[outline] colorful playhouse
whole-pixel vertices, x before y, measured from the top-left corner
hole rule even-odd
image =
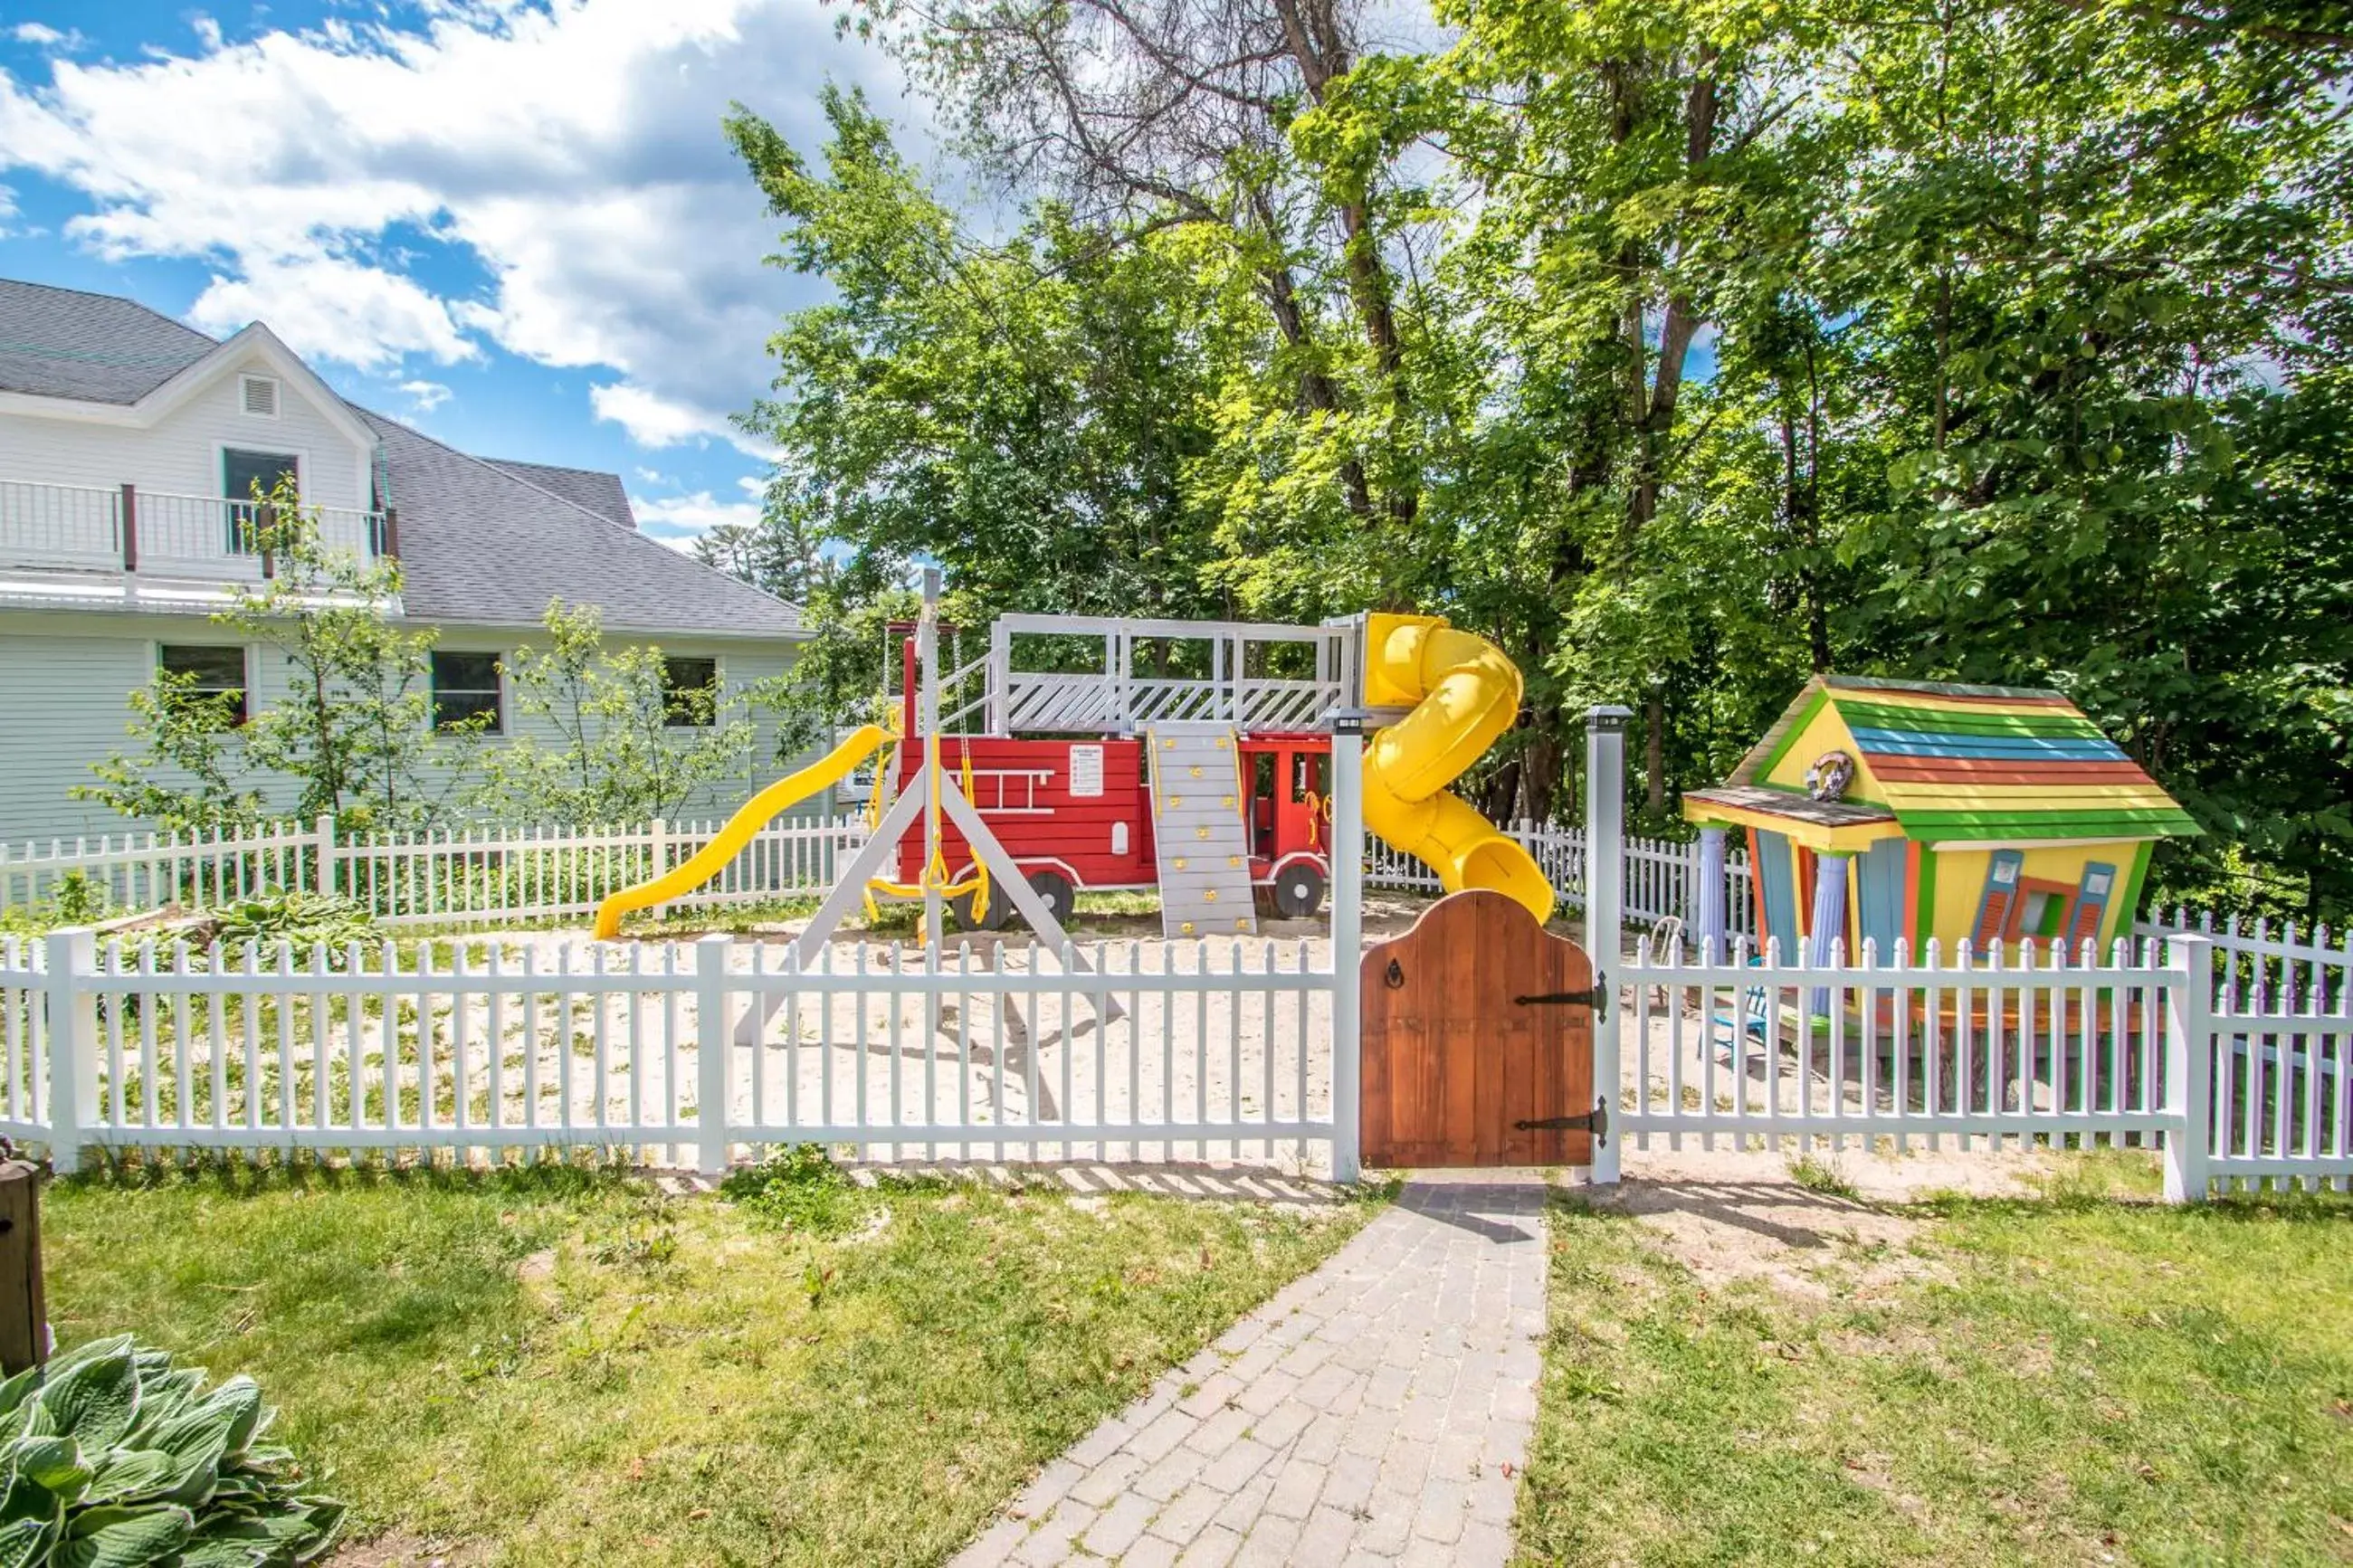
[[[1744,833],[1752,865],[1758,943],[1777,939],[1783,952],[1826,962],[1835,937],[1854,955],[1868,939],[1884,957],[1897,942],[1987,945],[1996,940],[2108,943],[2128,929],[2156,840],[2200,831],[2177,803],[2063,695],[2052,690],[1903,682],[1820,675],[1810,681],[1722,786],[1686,794],[1683,813],[1703,829],[1703,863],[1721,867],[1726,832]],[[1704,906],[1691,937],[1725,937],[1723,910]],[[1721,873],[1703,878],[1703,889],[1722,889]]]

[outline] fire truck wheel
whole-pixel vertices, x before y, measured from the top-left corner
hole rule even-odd
[[[1326,879],[1321,868],[1303,861],[1286,867],[1277,873],[1272,882],[1272,900],[1275,913],[1282,918],[1297,919],[1311,916],[1322,906],[1326,888]]]
[[[1029,873],[1028,879],[1031,888],[1047,906],[1054,920],[1066,927],[1072,917],[1075,908],[1075,889],[1070,880],[1058,872],[1050,870],[1039,870]]]
[[[975,896],[972,892],[960,895],[949,900],[949,910],[958,930],[968,931],[1002,930],[1011,924],[1018,916],[1018,911],[1010,900],[1000,888],[992,888],[985,919],[976,920],[973,914]]]

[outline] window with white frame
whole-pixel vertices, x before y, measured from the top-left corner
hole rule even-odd
[[[714,722],[718,701],[719,669],[716,658],[704,657],[665,657],[663,660],[663,690],[665,722],[670,727],[711,727]]]
[[[436,651],[431,655],[433,723],[442,731],[470,729],[481,733],[500,734],[503,729],[500,655],[489,652]]]
[[[158,671],[167,679],[173,698],[193,703],[216,704],[233,725],[243,725],[249,716],[248,662],[246,650],[242,646],[164,644],[158,647]]]

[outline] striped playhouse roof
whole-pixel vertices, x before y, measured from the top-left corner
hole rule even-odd
[[[1825,676],[1813,679],[1727,782],[1786,790],[1796,783],[1788,753],[1829,707],[1852,740],[1860,767],[1848,798],[1882,805],[1894,815],[1905,837],[1927,842],[2143,839],[2199,834],[2195,820],[2063,694],[2044,689],[1951,685]],[[1810,759],[1797,759],[1799,773]]]

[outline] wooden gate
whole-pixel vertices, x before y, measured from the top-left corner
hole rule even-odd
[[[1593,1081],[1594,974],[1588,956],[1576,942],[1547,933],[1521,904],[1494,891],[1472,890],[1448,897],[1426,911],[1407,934],[1368,949],[1362,962],[1360,1150],[1365,1163],[1383,1167],[1589,1164],[1595,1137],[1607,1137],[1607,1109],[1597,1100]]]

